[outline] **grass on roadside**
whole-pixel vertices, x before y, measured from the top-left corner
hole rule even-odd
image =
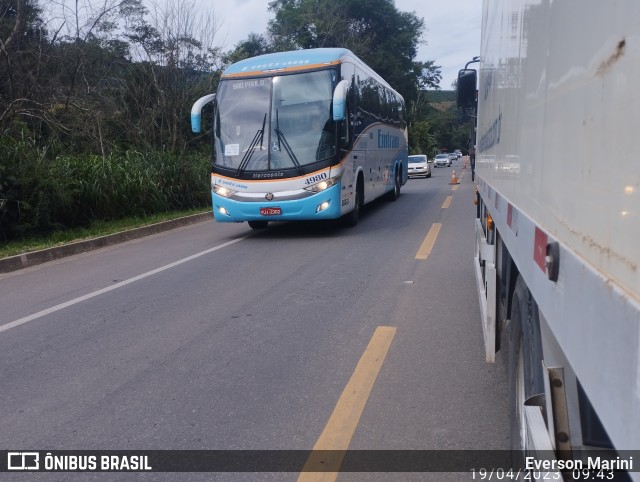
[[[0,259],[28,252],[59,246],[73,242],[95,238],[135,228],[149,225],[182,217],[211,211],[208,209],[193,209],[182,211],[175,211],[157,214],[144,217],[131,217],[109,222],[97,221],[87,228],[78,228],[54,232],[46,236],[0,244]]]

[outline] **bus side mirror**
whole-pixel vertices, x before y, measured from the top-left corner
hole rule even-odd
[[[341,121],[345,120],[346,116],[346,100],[349,83],[346,79],[339,82],[334,91],[333,98],[333,121]]]
[[[458,72],[457,93],[457,107],[463,109],[475,109],[476,105],[476,96],[477,74],[476,70],[472,69],[463,69]]]
[[[214,100],[217,94],[209,94],[198,99],[193,105],[191,111],[191,127],[193,133],[201,133],[201,112],[203,107],[208,103]]]

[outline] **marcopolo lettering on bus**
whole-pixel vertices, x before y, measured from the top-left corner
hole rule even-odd
[[[377,135],[378,143],[378,148],[383,149],[400,148],[400,138],[397,136],[395,136],[388,132],[384,134],[381,129],[378,129],[378,137]]]

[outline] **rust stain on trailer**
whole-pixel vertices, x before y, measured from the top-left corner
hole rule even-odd
[[[600,64],[596,74],[600,76],[604,76],[620,58],[624,55],[626,43],[626,41],[623,37],[618,43],[615,50],[611,56]]]
[[[572,227],[567,223],[560,219],[558,219],[565,229],[574,236],[582,240],[583,244],[588,247],[599,252],[603,256],[606,258],[612,259],[628,267],[631,272],[636,273],[638,270],[638,263],[613,250],[609,247],[601,244],[591,236],[580,232]]]
[[[582,237],[584,243],[588,245],[588,246],[597,250],[604,256],[608,258],[616,259],[630,268],[632,272],[636,272],[638,268],[638,264],[634,262],[621,254],[614,251],[611,248],[601,245],[590,236],[584,234]]]

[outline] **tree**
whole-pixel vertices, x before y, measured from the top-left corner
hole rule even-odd
[[[268,53],[272,51],[272,47],[266,37],[262,35],[254,33],[250,33],[246,40],[239,42],[234,49],[224,54],[222,58],[223,65],[229,65],[244,59]]]
[[[22,116],[25,120],[27,116],[35,123],[43,117],[42,93],[43,73],[43,65],[48,54],[48,45],[46,39],[47,32],[40,17],[41,12],[34,0],[0,0],[0,70],[0,135],[4,136],[15,127],[17,117]]]
[[[439,90],[440,88],[439,84],[442,79],[441,70],[440,66],[435,65],[435,61],[431,60],[424,62],[414,62],[413,67],[413,74],[416,80],[418,90],[423,92],[429,89]]]
[[[269,23],[268,30],[275,50],[327,47],[343,47],[352,51],[390,83],[408,102],[415,98],[420,83],[433,83],[439,80],[439,72],[435,73],[433,63],[418,63],[414,61],[424,26],[424,20],[409,12],[399,12],[392,0],[273,0],[268,7],[276,16]]]
[[[411,134],[409,138],[409,146],[410,154],[419,154],[424,153],[430,155],[434,152],[434,148],[437,146],[438,142],[431,130],[431,126],[429,122],[425,121],[419,121],[412,124],[410,127]]]
[[[190,0],[166,1],[162,4],[154,3],[150,12],[143,8],[133,11],[128,23],[126,37],[132,44],[134,64],[127,75],[121,93],[125,107],[118,121],[129,127],[129,132],[141,134],[150,145],[173,151],[185,148],[191,137],[188,131],[188,112],[193,101],[199,96],[212,90],[211,73],[218,71],[221,56],[220,49],[213,47],[218,27],[214,15],[196,11],[196,4]]]

